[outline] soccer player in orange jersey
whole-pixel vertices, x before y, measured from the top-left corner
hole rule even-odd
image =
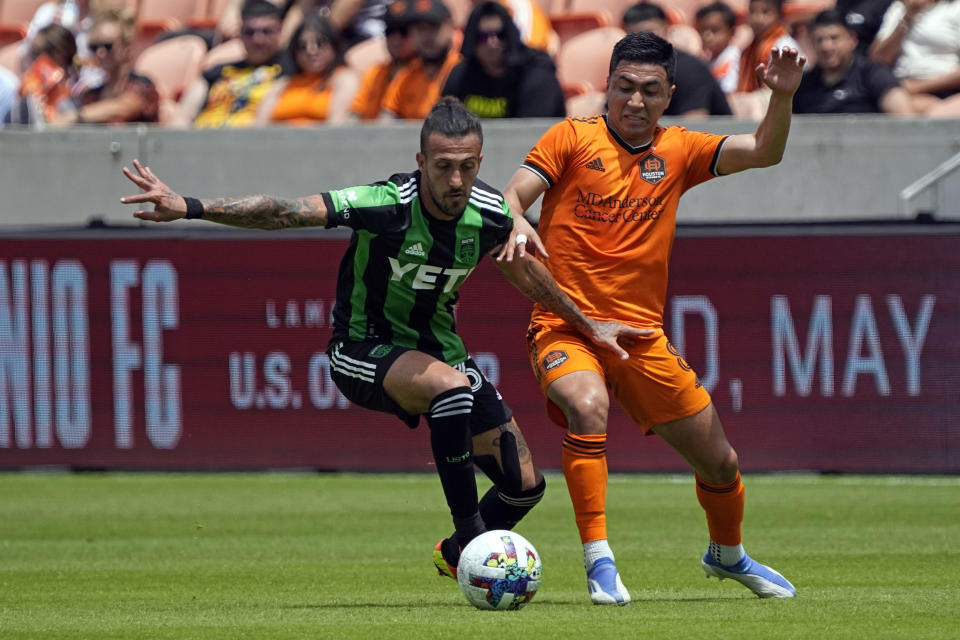
[[[721,136],[658,125],[674,91],[675,54],[669,42],[649,33],[628,34],[613,49],[606,91],[607,114],[588,118],[569,118],[553,126],[537,143],[503,192],[513,211],[525,211],[544,192],[539,230],[541,239],[525,228],[532,251],[546,247],[546,263],[559,285],[590,317],[655,330],[627,348],[631,358],[621,361],[602,352],[557,316],[536,305],[528,334],[529,355],[553,420],[568,429],[563,442],[563,466],[584,550],[589,592],[595,604],[627,604],[631,599],[619,576],[607,538],[605,514],[607,473],[606,456],[608,389],[644,433],[659,435],[689,463],[695,474],[697,497],[706,514],[710,542],[701,562],[708,576],[735,579],[761,597],[793,597],[796,590],[782,575],[746,556],[740,539],[744,497],[736,451],[730,446],[709,394],[663,332],[662,319],[678,199],[688,189],[711,178],[780,162],[790,127],[792,97],[800,82],[804,60],[794,48],[773,49],[769,62],[758,65],[755,73],[773,93],[766,113],[754,134]]]

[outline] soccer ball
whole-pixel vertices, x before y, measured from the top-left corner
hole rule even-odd
[[[468,601],[479,609],[494,610],[518,610],[532,599],[539,587],[542,579],[542,569],[540,557],[531,543],[517,533],[506,530],[495,530],[486,532],[475,538],[462,550],[457,571],[458,582]]]

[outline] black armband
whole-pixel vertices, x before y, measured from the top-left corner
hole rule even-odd
[[[198,219],[203,217],[204,209],[200,200],[192,197],[183,197],[187,208],[185,216],[186,219]]]

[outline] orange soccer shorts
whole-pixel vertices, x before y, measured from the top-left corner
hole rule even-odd
[[[532,324],[527,335],[528,352],[532,366],[544,395],[552,382],[566,374],[583,370],[596,371],[604,380],[607,387],[627,414],[648,434],[654,426],[691,416],[707,407],[711,399],[692,369],[669,342],[662,329],[658,329],[652,336],[637,339],[635,344],[625,347],[630,356],[628,360],[622,360],[613,352],[598,346],[576,332]],[[566,429],[566,420],[559,408],[548,398],[547,403],[548,416],[556,423]]]

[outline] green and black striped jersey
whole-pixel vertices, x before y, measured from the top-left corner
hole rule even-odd
[[[328,214],[328,227],[347,226],[353,229],[350,244],[339,267],[332,339],[394,344],[423,351],[453,366],[467,359],[467,351],[456,331],[454,313],[459,288],[486,253],[506,241],[513,226],[512,216],[500,192],[478,180],[473,186],[466,209],[458,219],[449,221],[437,220],[423,210],[419,196],[420,174],[414,173],[396,174],[383,182],[331,191],[323,194]]]

